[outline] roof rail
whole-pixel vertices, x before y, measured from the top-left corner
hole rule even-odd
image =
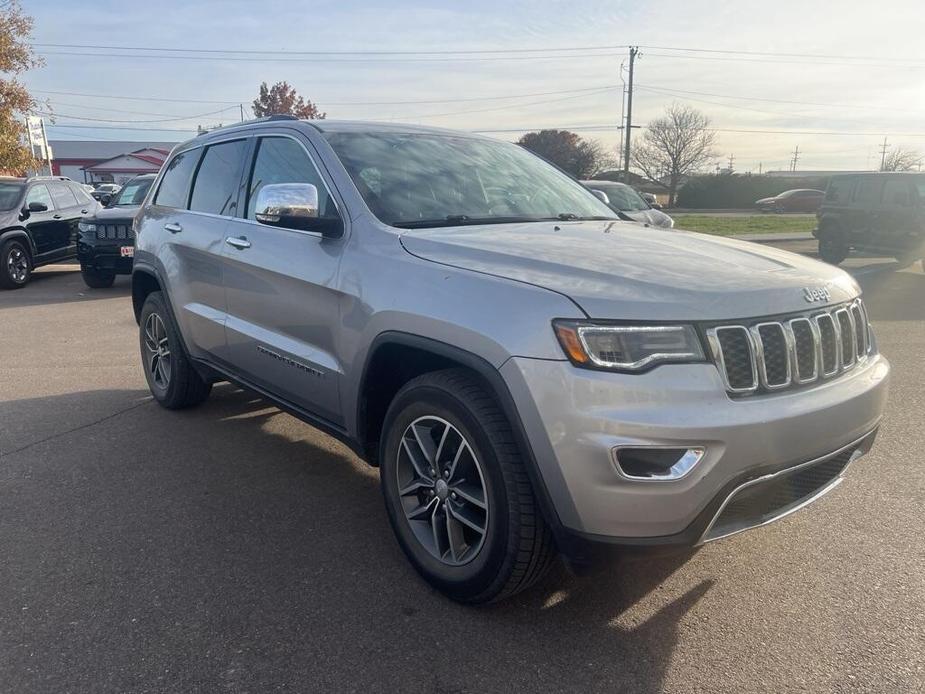
[[[37,176],[28,176],[26,180],[61,180],[68,181],[73,180],[68,177],[57,175],[50,175],[52,176],[44,175],[39,175]]]
[[[300,120],[298,117],[290,114],[271,114],[271,115],[263,117],[226,125],[197,133],[197,137],[232,128],[259,123],[278,121],[296,121]]]

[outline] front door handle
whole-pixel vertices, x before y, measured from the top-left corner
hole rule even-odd
[[[182,225],[175,223],[168,223],[164,225],[164,229],[172,233],[178,233],[182,231]]]
[[[244,237],[226,237],[226,243],[231,246],[238,249],[247,249],[251,247],[251,243]]]
[[[63,217],[59,214],[55,214],[54,216],[53,214],[53,219],[55,219],[57,220],[62,218]]]

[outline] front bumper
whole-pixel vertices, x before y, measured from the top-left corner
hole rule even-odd
[[[121,257],[121,247],[134,245],[133,239],[98,239],[89,234],[81,234],[78,241],[77,256],[81,265],[90,269],[101,270],[112,270],[119,274],[131,274],[133,265],[133,257]]]
[[[874,354],[866,363],[833,380],[809,388],[735,399],[728,397],[714,364],[665,365],[644,374],[629,375],[577,369],[567,362],[512,358],[500,368],[515,401],[542,480],[563,531],[586,539],[628,545],[665,544],[690,545],[711,539],[708,531],[722,505],[739,486],[758,477],[820,459],[856,442],[866,452],[868,435],[876,429],[886,402],[889,366],[885,358]],[[705,454],[694,469],[679,480],[659,481],[626,479],[617,472],[612,451],[619,446],[705,447]]]

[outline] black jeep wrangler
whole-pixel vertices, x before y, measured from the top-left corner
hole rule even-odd
[[[833,265],[842,262],[852,250],[895,257],[904,262],[910,262],[925,255],[925,173],[894,173],[890,172],[832,176],[820,209],[817,213],[818,224],[814,234],[819,240],[819,256]]]
[[[134,254],[134,232],[131,225],[157,174],[142,174],[128,181],[108,206],[97,212],[95,216],[82,220],[79,226],[80,233],[77,250],[83,278],[89,288],[111,287],[117,274],[131,274]]]

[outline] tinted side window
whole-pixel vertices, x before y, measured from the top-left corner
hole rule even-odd
[[[883,193],[883,204],[889,206],[896,206],[907,207],[911,205],[910,190],[907,180],[902,178],[891,178],[886,181]]]
[[[92,199],[88,193],[82,188],[78,185],[74,184],[69,186],[80,204],[90,204],[92,201]]]
[[[246,215],[248,219],[255,219],[255,203],[258,192],[264,185],[282,183],[309,183],[315,185],[318,190],[319,200],[319,217],[335,218],[338,216],[335,205],[311,159],[301,145],[292,139],[280,137],[265,137],[259,141],[258,148],[249,180]]]
[[[168,164],[154,201],[158,205],[186,210],[188,200],[189,184],[195,167],[202,149],[196,148],[176,155]]]
[[[76,206],[78,203],[76,198],[70,188],[65,183],[51,183],[48,187],[50,188],[51,194],[57,208],[62,209]]]
[[[247,140],[236,140],[207,147],[195,178],[190,205],[191,210],[223,215],[230,215],[234,213],[241,168],[246,149]]]
[[[825,200],[833,202],[847,202],[850,198],[853,185],[856,179],[848,177],[838,177],[831,180],[826,191]]]
[[[879,204],[882,187],[883,183],[883,179],[876,176],[869,176],[860,178],[854,198],[854,202],[863,206],[871,206]]]
[[[27,206],[33,202],[37,202],[44,203],[50,211],[51,210],[55,209],[49,191],[45,185],[34,185],[29,190],[26,197],[25,204]]]

